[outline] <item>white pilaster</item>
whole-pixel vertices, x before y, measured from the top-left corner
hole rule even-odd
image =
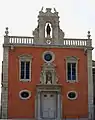
[[[2,107],[1,115],[2,119],[7,119],[8,117],[8,52],[9,48],[8,47],[4,47],[3,60],[3,75],[2,88],[2,99],[1,103]]]
[[[40,116],[41,109],[40,104],[41,106],[40,97],[40,92],[38,92],[38,96],[37,100],[38,98],[37,103],[38,101],[37,105],[38,105],[36,109],[37,109],[37,119],[40,120],[41,119]]]
[[[91,118],[89,119],[93,118],[93,110],[94,112],[93,107],[93,81],[92,68],[92,49],[88,49],[87,54],[88,68],[88,106],[89,118]],[[92,120],[93,120],[94,119],[92,119]]]
[[[58,117],[57,115],[57,120],[60,120],[62,118],[61,111],[62,113],[61,103],[62,105],[61,100],[61,94],[62,93],[58,92],[58,103],[57,101],[58,105],[57,109],[58,108],[57,110],[59,112],[57,113]]]

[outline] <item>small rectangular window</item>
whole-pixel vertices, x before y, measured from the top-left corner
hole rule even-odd
[[[67,79],[70,80],[76,80],[76,63],[67,63]]]
[[[24,79],[30,79],[30,61],[21,61],[21,77],[19,78]]]

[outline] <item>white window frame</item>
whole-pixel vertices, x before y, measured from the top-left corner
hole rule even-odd
[[[80,59],[74,56],[69,56],[67,57],[66,58],[66,81],[70,83],[73,83],[78,82],[78,60]],[[68,80],[68,63],[76,63],[76,80]]]
[[[78,93],[75,91],[70,91],[67,93],[67,98],[70,100],[76,100],[78,97]],[[68,95],[70,93],[73,92],[77,95],[76,96],[75,98],[70,98]]]
[[[32,58],[34,58],[30,55],[20,55],[19,58],[19,80],[23,82],[27,82],[31,81],[31,79],[32,69],[31,71],[32,67],[31,69],[32,63]],[[22,60],[24,62],[28,62],[29,60],[30,64],[30,68],[29,75],[29,79],[21,79],[21,64]]]
[[[31,96],[31,91],[24,89],[25,90],[21,90],[19,93],[19,95],[20,99],[25,100],[29,99]],[[30,95],[26,98],[23,98],[21,95],[22,92],[28,92],[29,94]]]

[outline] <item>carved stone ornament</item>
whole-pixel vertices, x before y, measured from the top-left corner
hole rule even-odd
[[[6,28],[5,34],[7,37],[9,33],[8,28],[7,26]]]
[[[39,24],[36,29],[35,27],[35,31],[34,29],[33,33],[34,38],[39,38]]]
[[[65,33],[59,28],[59,39],[63,39],[65,37]]]
[[[58,83],[58,79],[55,68],[55,65],[51,63],[50,64],[46,63],[44,64],[43,64],[41,73],[40,74],[40,84],[50,84],[48,85],[53,84],[57,84]]]
[[[57,45],[63,43],[64,36],[64,32],[60,29],[59,22],[59,17],[58,13],[54,7],[54,11],[53,12],[51,8],[46,8],[45,12],[44,10],[43,12],[43,6],[42,8],[39,12],[38,19],[38,27],[33,31],[34,41],[33,39],[34,44],[38,44],[42,45],[45,44],[43,45],[49,44],[47,45],[51,44],[54,45],[52,44],[56,45],[57,43]],[[46,23],[50,23],[48,24],[46,26]]]

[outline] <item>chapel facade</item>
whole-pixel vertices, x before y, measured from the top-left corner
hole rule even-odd
[[[44,13],[43,8],[39,11],[38,20],[38,25],[33,32],[33,37],[15,36],[9,36],[8,28],[6,28],[4,39],[3,50],[4,50],[3,55],[3,71],[2,78],[1,109],[1,113],[2,119],[15,119],[48,120],[84,120],[93,119],[93,90],[92,67],[92,41],[90,38],[90,32],[88,31],[87,39],[65,38],[65,33],[61,29],[59,23],[59,17],[58,13],[54,7],[53,13],[50,8],[46,8],[46,10]]]

